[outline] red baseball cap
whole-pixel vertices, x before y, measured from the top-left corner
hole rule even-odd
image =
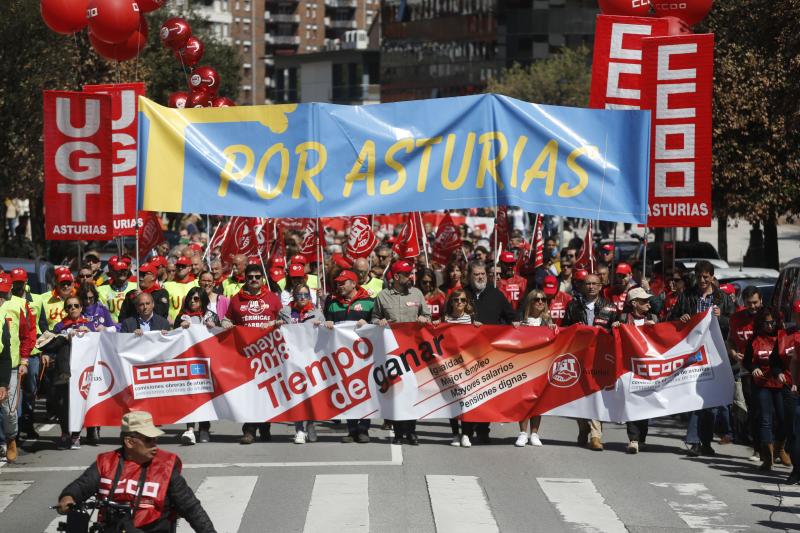
[[[70,273],[70,268],[64,265],[54,266],[54,271],[55,275],[58,275],[62,273]]]
[[[627,275],[632,273],[632,269],[630,265],[626,263],[622,262],[616,266],[615,273]]]
[[[341,254],[337,253],[333,253],[331,257],[332,262],[342,268],[347,269],[352,268],[353,264],[352,262]]]
[[[156,267],[165,267],[169,264],[168,263],[167,259],[163,256],[156,256],[151,259],[150,264]]]
[[[256,256],[250,256],[252,257],[248,257],[247,264],[261,265],[261,261],[260,257]]]
[[[274,267],[269,270],[269,277],[276,283],[286,278],[285,271],[282,267]]]
[[[343,282],[348,280],[352,281],[357,284],[358,282],[358,277],[353,271],[349,270],[343,270],[335,279],[336,282]]]
[[[583,281],[588,275],[589,274],[587,270],[583,269],[578,269],[573,272],[573,276],[571,277],[577,281]]]
[[[543,287],[542,289],[545,294],[549,296],[555,295],[558,291],[558,279],[554,276],[551,275],[544,278]]]
[[[62,272],[56,275],[56,282],[60,284],[60,283],[67,282],[74,282],[74,278],[71,272]]]
[[[145,263],[140,266],[138,270],[140,276],[144,273],[148,272],[154,274],[152,275],[157,275],[158,271],[158,269],[156,265],[151,262],[152,263]]]
[[[114,255],[109,258],[108,263],[111,263],[116,262],[119,260],[118,256]]]
[[[289,277],[305,277],[305,269],[303,265],[294,263],[289,266]]]
[[[392,264],[391,269],[392,274],[404,273],[408,274],[414,271],[414,267],[410,262],[403,260],[399,260]]]
[[[306,265],[308,262],[305,256],[301,255],[302,254],[297,254],[292,257],[290,263],[294,263],[299,264]]]
[[[28,277],[27,273],[24,269],[20,268],[15,268],[10,271],[10,278],[11,282],[27,282]]]
[[[132,258],[128,255],[124,255],[120,257],[117,260],[124,263],[128,265],[129,267],[132,263]]]
[[[121,261],[118,261],[114,262],[110,262],[109,265],[109,269],[112,271],[116,272],[127,271],[129,268],[127,264]]]
[[[198,252],[202,252],[203,251],[203,247],[200,243],[193,242],[188,245],[188,249],[189,248]]]
[[[281,267],[285,267],[287,263],[286,264],[286,259],[282,256],[276,256],[271,259],[271,262],[270,262],[272,266]]]
[[[513,253],[509,251],[505,251],[501,253],[499,257],[499,261],[503,263],[516,263],[516,259]]]
[[[615,249],[613,244],[606,243],[601,246],[601,250],[604,252],[613,252],[614,250]]]
[[[12,282],[11,277],[7,274],[0,274],[0,293],[7,293],[11,290],[12,286]]]
[[[180,256],[176,261],[175,265],[187,266],[191,266],[192,264],[192,260],[188,257],[184,256]]]
[[[725,293],[732,296],[736,294],[736,288],[733,284],[727,283],[720,285],[719,289]]]

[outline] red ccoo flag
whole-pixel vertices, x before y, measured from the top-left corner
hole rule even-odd
[[[543,215],[539,214],[536,218],[534,229],[531,238],[531,243],[526,254],[520,254],[517,266],[517,271],[521,273],[528,273],[532,272],[537,268],[544,265],[543,250],[544,245],[543,236]]]
[[[234,255],[243,254],[247,256],[253,256],[258,254],[263,240],[263,235],[259,235],[261,232],[261,219],[250,217],[232,217],[229,223],[221,244],[221,260],[226,263],[231,263]]]
[[[420,222],[420,218],[417,212],[412,212],[405,215],[405,222],[403,222],[401,230],[397,237],[392,249],[400,258],[405,259],[418,256],[421,251],[419,240],[421,233]]]
[[[446,213],[439,225],[436,235],[432,244],[432,260],[441,265],[446,265],[449,261],[453,253],[459,249],[462,245],[459,229],[454,223],[449,213]]]
[[[510,233],[510,225],[508,219],[507,206],[499,206],[496,214],[493,232],[490,241],[491,246],[498,249],[508,250]],[[498,253],[496,249],[494,253]]]
[[[159,244],[165,241],[160,219],[154,212],[144,211],[140,211],[139,214],[140,223],[138,239],[138,248],[139,256],[142,260]]]
[[[351,259],[366,257],[372,252],[379,242],[373,231],[369,217],[365,216],[350,217],[350,229],[345,255]]]
[[[308,262],[318,262],[319,248],[320,244],[324,245],[325,241],[324,236],[324,231],[320,226],[319,219],[308,218],[303,227],[303,239],[298,253],[306,258]]]
[[[581,251],[575,262],[576,268],[583,268],[587,270],[591,273],[594,273],[595,263],[593,244],[592,220],[589,220]]]

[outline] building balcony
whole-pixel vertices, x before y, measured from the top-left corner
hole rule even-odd
[[[274,23],[287,23],[298,24],[300,21],[300,15],[296,14],[289,14],[275,13],[265,12],[264,20],[267,24]]]
[[[283,35],[265,34],[265,42],[274,45],[300,45],[300,37],[295,35]]]
[[[331,20],[328,25],[332,28],[341,29],[357,29],[357,22],[354,20]]]
[[[265,4],[266,6],[275,5],[295,5],[299,3],[299,0],[265,0]]]
[[[357,8],[357,0],[325,0],[325,6],[333,8]]]

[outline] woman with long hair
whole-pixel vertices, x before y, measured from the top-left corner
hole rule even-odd
[[[417,278],[417,286],[422,293],[430,309],[432,322],[436,323],[441,320],[446,301],[446,294],[436,286],[436,277],[434,271],[429,268],[422,268],[419,272]]]
[[[119,331],[119,325],[115,323],[108,308],[99,301],[99,295],[96,284],[90,282],[86,282],[81,284],[77,291],[77,295],[83,307],[83,316],[93,323],[96,331],[102,331],[108,328]]]
[[[203,271],[198,278],[198,286],[203,289],[208,299],[208,308],[212,311],[219,317],[224,317],[226,313],[230,301],[229,298],[220,293],[216,287],[213,273],[209,271]]]
[[[791,466],[791,460],[784,450],[785,441],[791,437],[794,410],[788,407],[794,403],[791,395],[792,381],[790,370],[790,361],[794,354],[794,336],[787,334],[781,319],[780,310],[763,307],[754,318],[753,327],[753,335],[745,352],[743,364],[751,372],[755,399],[759,408],[757,417],[758,421],[759,439],[761,446],[761,470],[770,470],[773,464],[774,453],[777,453],[782,464]]]
[[[444,272],[444,281],[440,288],[440,290],[446,294],[449,298],[451,291],[462,288],[462,270],[458,262],[459,261],[452,261],[446,265]]]
[[[188,328],[194,325],[204,325],[209,328],[220,327],[220,321],[216,313],[209,308],[209,300],[206,290],[198,286],[194,286],[187,293],[182,306],[174,322],[173,328]],[[195,437],[195,423],[187,423],[185,432],[181,434],[180,440],[182,445],[193,445],[198,442],[205,443],[210,442],[210,421],[201,421],[199,425],[199,435]]]
[[[475,320],[475,310],[467,294],[464,290],[459,288],[452,290],[446,302],[443,322],[454,324],[474,324],[476,327],[482,324]],[[450,421],[452,436],[451,446],[459,447],[471,447],[471,437],[475,427],[475,423],[461,421],[457,418],[451,418]]]
[[[534,289],[528,293],[523,301],[522,308],[522,315],[521,326],[539,326],[548,327],[555,330],[557,328],[550,315],[547,301],[547,297],[543,291],[539,289]],[[529,443],[533,446],[543,446],[538,434],[541,422],[541,416],[534,416],[529,419],[527,418],[519,422],[519,428],[520,432],[514,444],[518,447],[523,447]]]

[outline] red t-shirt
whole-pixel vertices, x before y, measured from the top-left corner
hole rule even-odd
[[[432,293],[429,297],[424,298],[430,309],[432,321],[440,320],[444,313],[446,301],[446,296],[440,291]]]
[[[558,291],[553,298],[553,299],[549,301],[549,312],[553,321],[556,325],[560,326],[565,315],[565,312],[569,303],[572,299],[571,296],[561,291]]]
[[[754,315],[750,315],[745,309],[734,313],[731,317],[729,323],[730,330],[729,333],[729,338],[738,352],[744,353],[747,347],[749,341],[753,334],[753,325]]]
[[[527,281],[528,280],[516,274],[507,279],[503,278],[498,279],[497,287],[511,304],[514,310],[518,309],[521,301],[526,293]]]
[[[243,290],[232,297],[226,313],[226,318],[230,320],[234,325],[262,328],[267,327],[268,323],[276,320],[278,313],[281,308],[280,298],[263,285],[259,294],[253,295]]]

